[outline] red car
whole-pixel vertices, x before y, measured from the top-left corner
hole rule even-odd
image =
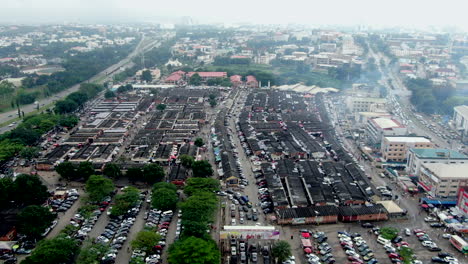
[[[414,229],[413,232],[414,234],[421,233],[426,233],[424,230],[420,229]]]
[[[361,259],[354,256],[348,256],[348,260],[359,263],[362,263],[360,264],[364,263]]]
[[[401,256],[398,254],[394,253],[390,253],[389,255],[388,253],[388,257],[392,259],[398,259],[402,260]]]

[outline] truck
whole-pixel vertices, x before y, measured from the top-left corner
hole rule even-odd
[[[468,244],[464,239],[457,235],[452,235],[450,239],[450,242],[456,249],[464,254],[467,254],[468,252]]]

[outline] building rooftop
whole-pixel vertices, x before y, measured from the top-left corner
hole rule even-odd
[[[420,158],[431,159],[468,159],[468,156],[465,155],[453,150],[443,149],[428,148],[426,149],[413,148],[409,151],[412,151],[416,156]]]
[[[424,137],[413,137],[395,136],[385,136],[384,138],[390,142],[409,143],[429,143],[431,142],[428,138]]]
[[[467,178],[468,180],[468,173],[467,175],[468,168],[468,164],[456,164],[434,163],[429,163],[427,164],[423,164],[423,168],[424,167],[440,178]]]
[[[373,122],[379,127],[383,129],[399,128],[403,128],[406,127],[397,121],[398,120],[388,118],[380,117],[370,120]]]
[[[468,105],[462,105],[454,107],[454,111],[457,112],[466,118],[468,118]]]

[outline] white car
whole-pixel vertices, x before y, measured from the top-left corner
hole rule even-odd
[[[411,234],[411,233],[410,229],[406,228],[405,227],[405,231],[404,229],[406,236],[410,236]]]
[[[430,241],[422,241],[422,245],[425,247],[436,247],[436,244],[434,242]]]
[[[446,239],[450,239],[451,237],[451,235],[446,233],[445,233],[441,236]]]

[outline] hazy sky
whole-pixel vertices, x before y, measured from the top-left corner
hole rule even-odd
[[[231,1],[217,0],[52,0],[0,0],[0,22],[21,23],[78,22],[86,23],[93,22],[126,22],[131,21],[142,22],[156,21],[162,17],[175,17],[190,16],[200,22],[246,22],[268,24],[281,24],[294,23],[315,25],[320,24],[335,24],[406,25],[414,26],[437,25],[453,25],[467,29],[468,21],[466,14],[468,7],[468,0],[318,0],[237,0]]]

